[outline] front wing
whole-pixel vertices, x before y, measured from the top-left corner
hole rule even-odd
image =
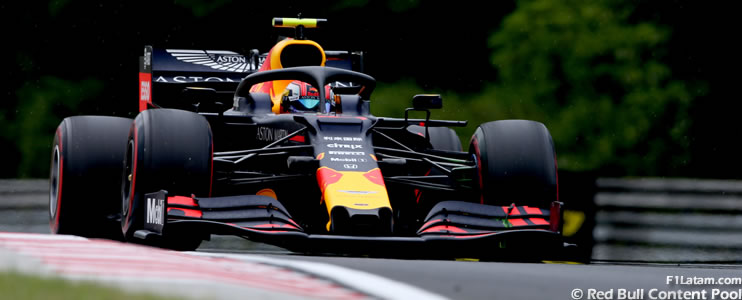
[[[307,233],[291,216],[281,203],[271,197],[251,195],[209,198],[184,197],[180,196],[168,197],[166,190],[146,195],[145,222],[144,230],[137,231],[134,236],[146,240],[156,240],[172,231],[239,236],[253,241],[275,245],[294,252],[322,254],[366,255],[384,257],[436,258],[475,258],[505,260],[514,259],[561,260],[568,259],[569,246],[564,243],[559,228],[561,212],[561,203],[555,202],[549,210],[523,206],[510,206],[502,207],[455,201],[447,201],[437,204],[430,212],[415,236],[351,236]]]

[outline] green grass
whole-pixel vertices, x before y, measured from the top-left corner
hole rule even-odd
[[[122,300],[161,300],[170,299],[150,294],[126,292],[115,288],[99,285],[91,282],[81,281],[72,281],[55,278],[45,278],[11,272],[0,272],[0,299],[29,299],[62,300],[66,299],[75,300],[99,299]]]

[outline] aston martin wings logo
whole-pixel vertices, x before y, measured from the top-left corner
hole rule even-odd
[[[231,72],[239,72],[243,73],[256,70],[256,66],[244,56],[232,51],[204,50],[169,49],[168,49],[166,51],[178,60],[195,64],[207,66],[216,70]]]

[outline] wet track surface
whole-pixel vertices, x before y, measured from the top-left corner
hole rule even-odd
[[[639,289],[644,291],[642,299],[650,299],[650,293],[654,288],[655,297],[659,291],[708,291],[706,299],[711,299],[712,289],[737,291],[742,285],[720,285],[716,284],[680,285],[675,282],[668,283],[668,276],[703,277],[742,277],[742,265],[708,265],[595,263],[590,265],[509,263],[461,261],[406,260],[353,257],[305,256],[294,254],[275,247],[252,243],[238,238],[218,237],[211,242],[204,243],[199,250],[199,255],[240,257],[262,257],[275,261],[323,263],[378,275],[393,281],[405,283],[442,296],[454,299],[572,299],[573,289],[581,289],[586,292],[590,289],[606,291],[615,289],[614,300],[618,297],[618,289],[635,290]],[[46,197],[47,188],[45,180],[0,180],[0,231],[13,232],[48,233]],[[582,299],[588,298],[586,293]]]

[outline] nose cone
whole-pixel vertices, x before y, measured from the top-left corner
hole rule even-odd
[[[391,208],[385,207],[370,209],[357,209],[341,206],[337,206],[332,209],[329,226],[329,231],[335,234],[348,235],[382,236],[391,234],[393,229],[393,220]]]

